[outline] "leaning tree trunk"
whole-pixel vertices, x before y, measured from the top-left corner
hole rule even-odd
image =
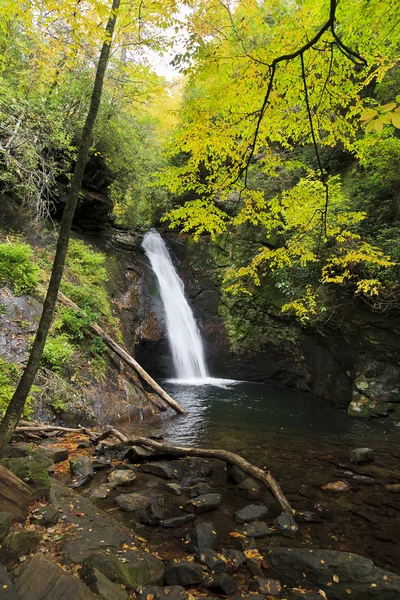
[[[94,85],[89,109],[83,129],[76,163],[61,223],[56,252],[49,284],[38,328],[29,359],[18,386],[11,400],[0,428],[0,456],[3,454],[10,438],[14,431],[22,414],[26,400],[39,368],[46,339],[50,328],[54,313],[60,284],[63,274],[67,253],[72,222],[80,191],[95,123],[100,103],[105,73],[109,57],[110,47],[114,32],[116,20],[116,14],[120,4],[120,0],[113,0],[110,14],[106,28],[106,36],[103,43],[97,67]]]

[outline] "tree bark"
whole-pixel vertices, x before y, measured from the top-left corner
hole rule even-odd
[[[108,62],[111,42],[113,37],[120,0],[113,0],[110,15],[106,26],[105,37],[98,62],[89,110],[84,125],[76,163],[66,203],[64,209],[51,276],[37,332],[27,365],[7,410],[0,428],[0,456],[3,454],[10,438],[15,429],[22,414],[26,400],[40,365],[44,347],[54,314],[58,292],[64,269],[67,254],[72,223],[80,191],[92,137],[93,130],[99,108],[102,92],[104,77]]]
[[[142,378],[156,393],[165,403],[178,413],[183,414],[187,414],[187,412],[153,380],[149,374],[120,346],[101,328],[97,324],[93,323],[89,326],[96,334],[100,336],[106,345],[139,374]],[[58,298],[64,304],[74,309],[84,316],[86,316],[85,312],[79,308],[76,304],[59,291]]]
[[[4,511],[12,515],[17,520],[22,521],[27,517],[29,506],[32,496],[30,488],[11,472],[7,470],[4,466],[0,465],[0,512]]]

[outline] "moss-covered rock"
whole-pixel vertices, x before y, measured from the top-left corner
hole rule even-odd
[[[20,557],[29,554],[35,550],[42,539],[40,534],[35,531],[20,530],[9,533],[3,541],[0,552],[0,557],[1,561],[7,568],[11,568],[17,564]]]
[[[49,468],[51,471],[54,467],[53,461],[46,456],[37,453],[33,453],[25,458],[10,458],[2,459],[0,463],[13,473],[33,490],[33,497],[39,498],[48,495],[50,489],[51,481],[49,474]]]
[[[143,553],[139,554],[133,551],[128,551],[118,556],[110,556],[99,553],[90,555],[84,562],[81,572],[81,577],[87,577],[93,569],[96,569],[111,581],[124,585],[129,589],[135,589],[141,585],[155,584],[161,582],[164,572],[164,566],[163,562],[150,554]]]

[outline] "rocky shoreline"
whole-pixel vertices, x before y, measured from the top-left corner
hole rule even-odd
[[[358,600],[394,600],[400,597],[400,576],[377,566],[370,559],[351,552],[315,547],[311,527],[322,527],[332,519],[329,502],[324,506],[304,496],[288,495],[295,508],[295,520],[281,509],[270,493],[235,467],[229,467],[217,461],[194,458],[177,460],[167,456],[157,456],[140,446],[129,447],[107,440],[94,445],[83,435],[68,434],[61,439],[50,437],[37,443],[18,442],[10,446],[0,468],[4,474],[8,469],[29,486],[32,502],[19,507],[19,517],[5,502],[0,490],[0,587],[4,600],[44,600],[103,599],[178,600],[217,597],[294,600],[300,598],[338,600],[348,597]],[[327,497],[347,497],[358,489],[377,489],[376,481],[370,476],[347,471],[341,480],[331,481],[319,492]],[[355,472],[370,468],[383,469],[369,449],[357,449],[347,459]],[[392,500],[393,508],[400,488],[392,479],[382,478],[380,486]]]

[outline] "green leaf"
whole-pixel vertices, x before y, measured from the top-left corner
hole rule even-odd
[[[370,109],[362,113],[360,119],[363,121],[368,121],[375,117],[378,114],[376,110],[372,109]]]
[[[376,130],[378,134],[381,134],[383,130],[383,124],[381,120],[377,119],[374,122],[375,126],[375,130]]]
[[[392,125],[395,127],[400,129],[400,112],[398,113],[393,113],[391,119]]]
[[[395,99],[398,104],[400,104],[400,95],[397,95]]]

